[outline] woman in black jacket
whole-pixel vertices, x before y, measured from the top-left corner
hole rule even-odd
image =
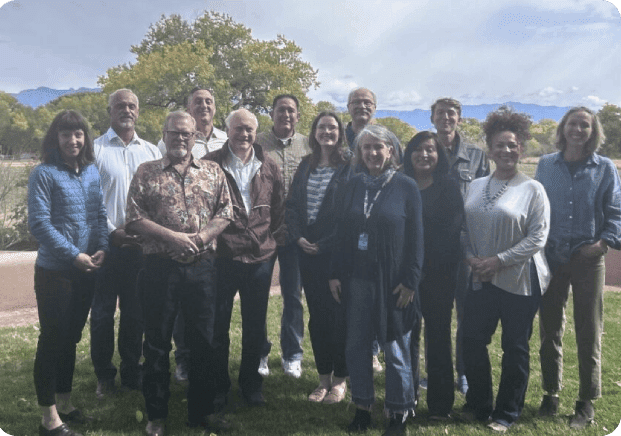
[[[423,277],[420,284],[419,291],[422,315],[425,323],[425,342],[427,346],[426,358],[428,371],[427,401],[430,419],[435,420],[446,420],[450,415],[454,401],[454,379],[451,347],[451,328],[452,312],[456,281],[457,266],[461,256],[460,243],[460,234],[464,216],[464,207],[458,184],[449,175],[449,163],[443,148],[439,144],[435,133],[424,131],[415,135],[407,145],[404,155],[404,173],[415,179],[420,190],[423,206],[424,250]],[[416,373],[419,366],[413,361],[418,358],[420,333],[414,332],[411,343],[413,368]]]
[[[309,330],[320,384],[309,396],[309,401],[333,404],[343,400],[347,390],[345,378],[348,374],[345,362],[345,336],[344,309],[332,296],[328,284],[328,273],[336,226],[335,216],[341,189],[353,174],[344,153],[344,127],[335,113],[322,112],[314,120],[309,137],[309,143],[312,153],[302,160],[294,177],[286,204],[286,222],[290,239],[298,243],[300,254],[300,272],[309,310]]]

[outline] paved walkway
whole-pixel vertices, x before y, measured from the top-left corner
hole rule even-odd
[[[36,252],[0,252],[0,327],[29,325],[37,322],[38,318],[34,288],[34,264],[36,257]],[[606,286],[605,291],[621,292],[621,252],[612,249],[607,256],[607,274],[606,281],[610,286]],[[278,283],[278,262],[275,267],[272,283],[271,294],[275,295],[280,293],[280,287]]]

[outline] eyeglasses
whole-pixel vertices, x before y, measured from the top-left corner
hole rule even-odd
[[[348,103],[354,106],[361,105],[368,108],[372,107],[375,105],[373,101],[369,100],[357,99],[353,99],[355,100],[352,100]]]
[[[168,130],[166,132],[170,135],[174,137],[180,137],[185,140],[187,140],[191,138],[195,135],[195,132],[184,132]]]

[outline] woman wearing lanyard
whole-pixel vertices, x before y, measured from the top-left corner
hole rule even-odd
[[[386,369],[386,385],[385,408],[390,417],[386,435],[406,434],[405,420],[416,405],[409,347],[411,331],[420,318],[417,292],[423,262],[423,238],[421,198],[415,180],[395,171],[396,146],[388,130],[381,125],[368,125],[358,134],[355,164],[361,164],[363,171],[350,180],[345,189],[337,226],[337,240],[333,258],[330,285],[334,298],[345,306],[346,326],[346,360],[350,378],[352,398],[357,407],[355,416],[347,431],[365,431],[371,424],[371,408],[374,402],[372,355],[372,342],[376,336],[384,346]]]

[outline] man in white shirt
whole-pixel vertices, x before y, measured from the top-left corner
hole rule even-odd
[[[118,341],[118,347],[121,358],[120,373],[121,383],[126,389],[141,389],[141,374],[139,361],[142,355],[143,318],[136,284],[138,273],[142,266],[142,257],[139,237],[127,234],[124,229],[126,214],[126,201],[130,182],[139,165],[163,157],[156,146],[139,138],[135,131],[135,124],[139,114],[139,102],[137,97],[130,89],[120,89],[109,95],[108,106],[111,126],[106,133],[94,141],[95,161],[100,174],[105,206],[107,211],[110,243],[110,251],[100,271],[91,311],[91,356],[98,381],[96,395],[100,400],[114,392],[117,369],[112,362],[114,351],[114,317],[118,297],[121,312]]]
[[[186,111],[196,120],[196,127],[195,144],[192,150],[192,153],[195,159],[199,159],[208,153],[220,149],[227,139],[227,136],[225,132],[213,126],[213,118],[216,112],[215,101],[211,91],[204,88],[196,87],[190,93],[188,97]],[[163,140],[159,140],[158,147],[163,156],[166,154],[166,148]]]

